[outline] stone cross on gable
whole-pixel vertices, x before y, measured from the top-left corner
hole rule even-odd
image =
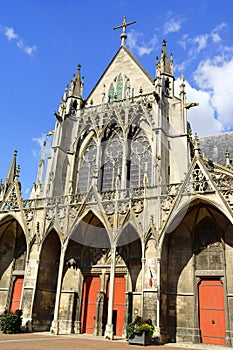
[[[122,28],[122,32],[120,38],[121,36],[122,41],[121,45],[124,46],[125,46],[125,41],[127,37],[126,31],[126,27],[132,24],[136,23],[136,21],[126,22],[126,16],[124,16],[123,23],[120,25],[113,28],[113,30],[117,29]]]

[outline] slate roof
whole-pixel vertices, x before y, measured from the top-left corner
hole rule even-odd
[[[226,162],[225,153],[227,149],[229,152],[229,156],[230,160],[233,164],[233,132],[224,132],[226,133],[222,133],[214,135],[203,136],[199,136],[199,147],[203,156],[217,163],[224,165],[226,164]]]

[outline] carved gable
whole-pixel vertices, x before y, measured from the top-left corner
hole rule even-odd
[[[154,88],[153,84],[153,80],[151,76],[145,71],[136,59],[129,51],[126,47],[121,47],[111,62],[95,87],[87,99],[87,103],[97,105],[99,104],[122,100],[128,98],[132,98],[139,95],[141,93],[146,94],[152,92]]]

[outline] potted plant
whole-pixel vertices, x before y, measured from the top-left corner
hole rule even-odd
[[[128,342],[130,344],[148,345],[151,344],[151,338],[153,334],[154,330],[154,327],[151,320],[150,319],[146,320],[139,316],[137,316],[134,321],[134,322],[129,323],[126,329]]]

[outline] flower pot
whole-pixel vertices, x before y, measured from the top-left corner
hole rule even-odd
[[[151,343],[151,334],[150,336],[149,332],[141,331],[139,331],[134,333],[134,337],[128,340],[128,343],[131,344],[136,344],[145,346],[146,345],[150,345]]]

